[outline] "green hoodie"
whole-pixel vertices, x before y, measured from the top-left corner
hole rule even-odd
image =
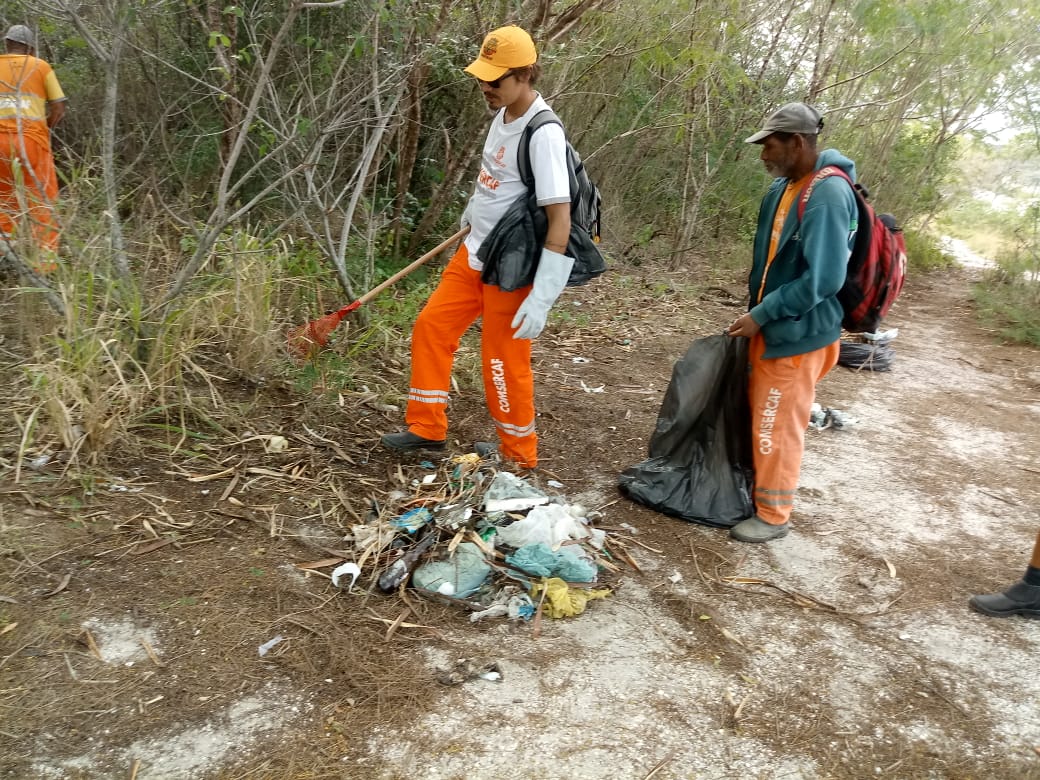
[[[851,188],[844,179],[833,175],[816,184],[799,227],[796,201],[792,205],[784,223],[773,262],[769,267],[761,301],[758,297],[764,271],[774,216],[789,179],[776,178],[764,197],[760,209],[749,282],[751,316],[760,327],[766,344],[764,358],[776,358],[803,354],[827,346],[840,338],[843,309],[836,296],[844,283],[848,259],[853,245],[858,219],[856,200]],[[839,167],[856,181],[855,164],[835,149],[820,152],[814,171],[831,164]]]

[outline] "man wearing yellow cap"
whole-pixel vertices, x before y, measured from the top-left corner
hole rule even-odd
[[[5,32],[5,53],[0,56],[0,234],[11,234],[23,214],[28,217],[37,246],[51,253],[57,250],[58,234],[54,225],[53,212],[58,193],[57,179],[50,143],[50,131],[64,115],[66,97],[50,65],[35,56],[35,37],[26,25],[14,25]],[[54,264],[41,262],[40,270],[51,270]]]
[[[462,220],[471,231],[446,268],[439,284],[415,322],[412,335],[412,371],[406,417],[407,431],[381,436],[382,444],[394,450],[443,449],[447,432],[447,407],[453,358],[462,334],[478,317],[482,318],[482,367],[487,405],[498,432],[501,457],[528,469],[537,466],[533,373],[531,367],[531,340],[542,332],[549,310],[567,283],[574,259],[565,255],[570,231],[570,193],[564,129],[557,123],[543,124],[530,137],[530,156],[537,204],[545,210],[548,226],[533,284],[509,292],[481,281],[482,262],[476,257],[481,244],[512,204],[528,194],[518,163],[518,150],[528,123],[538,113],[550,107],[533,87],[540,73],[536,49],[529,34],[515,25],[492,30],[484,39],[478,57],[463,70],[476,79],[485,102],[495,114],[483,148],[480,172]]]

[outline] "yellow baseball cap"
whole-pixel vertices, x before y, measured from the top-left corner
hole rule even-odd
[[[516,26],[505,26],[492,31],[485,36],[479,55],[464,71],[482,81],[493,81],[502,76],[511,69],[524,67],[534,64],[537,60],[537,54],[533,40],[527,32]]]

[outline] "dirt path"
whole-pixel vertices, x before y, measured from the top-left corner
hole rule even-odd
[[[277,511],[262,515],[248,495],[194,546],[105,554],[142,522],[131,512],[77,507],[20,487],[3,495],[4,576],[0,580],[4,625],[20,624],[0,637],[0,729],[10,741],[0,754],[7,777],[147,778],[560,778],[1040,778],[1040,622],[983,619],[965,606],[969,594],[1001,589],[1025,567],[1040,515],[1040,351],[995,343],[972,319],[966,272],[911,283],[888,324],[900,327],[892,373],[831,372],[817,400],[859,420],[853,428],[810,432],[792,534],[766,546],[740,545],[719,531],[660,516],[617,496],[616,473],[641,459],[673,364],[693,337],[716,332],[739,311],[721,289],[691,301],[675,280],[619,278],[606,306],[602,286],[567,294],[570,321],[537,347],[545,466],[572,499],[604,510],[606,526],[639,530],[628,542],[642,571],[625,570],[615,593],[576,618],[544,622],[536,639],[529,624],[471,623],[451,609],[418,604],[409,618],[391,643],[381,641],[386,620],[401,612],[387,596],[346,597],[289,565],[335,547],[343,531],[320,523],[320,493],[300,490],[291,533],[275,533]],[[215,517],[212,500],[225,486],[165,481],[154,466],[134,481],[164,523]],[[397,463],[370,447],[385,418],[351,421],[367,459],[348,451],[356,494],[392,480]],[[435,674],[461,657],[499,664],[504,680],[443,688]],[[486,435],[477,393],[463,393],[455,414],[462,437]],[[280,634],[287,640],[266,659],[257,658],[256,645]],[[105,510],[120,519],[102,529],[95,515]],[[286,408],[283,423],[291,430],[297,411]],[[52,596],[64,570],[72,581]]]
[[[538,641],[508,626],[449,633],[445,645],[425,649],[433,666],[463,654],[500,660],[506,673],[503,684],[476,683],[444,701],[405,733],[384,733],[370,744],[374,776],[442,778],[645,778],[659,765],[655,778],[1040,777],[1040,676],[1036,672],[1040,623],[984,619],[966,610],[969,594],[1001,589],[1023,571],[1040,518],[1034,508],[1040,500],[1040,353],[996,344],[974,324],[967,302],[967,276],[956,274],[909,291],[889,323],[900,328],[893,372],[873,374],[838,369],[822,384],[818,401],[860,419],[854,429],[811,432],[792,534],[769,546],[742,546],[717,531],[658,516],[622,500],[607,509],[609,525],[625,522],[641,529],[643,575],[627,575],[616,596],[578,619],[554,624]],[[583,365],[585,386],[604,386],[611,401],[573,404],[556,412],[561,430],[548,443],[567,451],[554,465],[595,452],[585,467],[561,466],[577,485],[596,486],[604,502],[611,501],[615,469],[642,456],[627,437],[651,431],[659,395],[625,397],[618,388],[641,384],[661,390],[688,337],[677,324],[654,323],[664,348],[634,366],[627,360]],[[742,585],[722,580],[733,575],[769,584]]]

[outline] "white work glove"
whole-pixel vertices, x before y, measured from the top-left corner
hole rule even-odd
[[[471,224],[470,213],[470,202],[467,202],[467,205],[464,210],[460,218],[460,229],[465,228]]]
[[[520,306],[511,324],[516,329],[513,339],[534,339],[541,333],[545,325],[549,310],[566,286],[574,261],[571,257],[543,248],[531,291]]]

